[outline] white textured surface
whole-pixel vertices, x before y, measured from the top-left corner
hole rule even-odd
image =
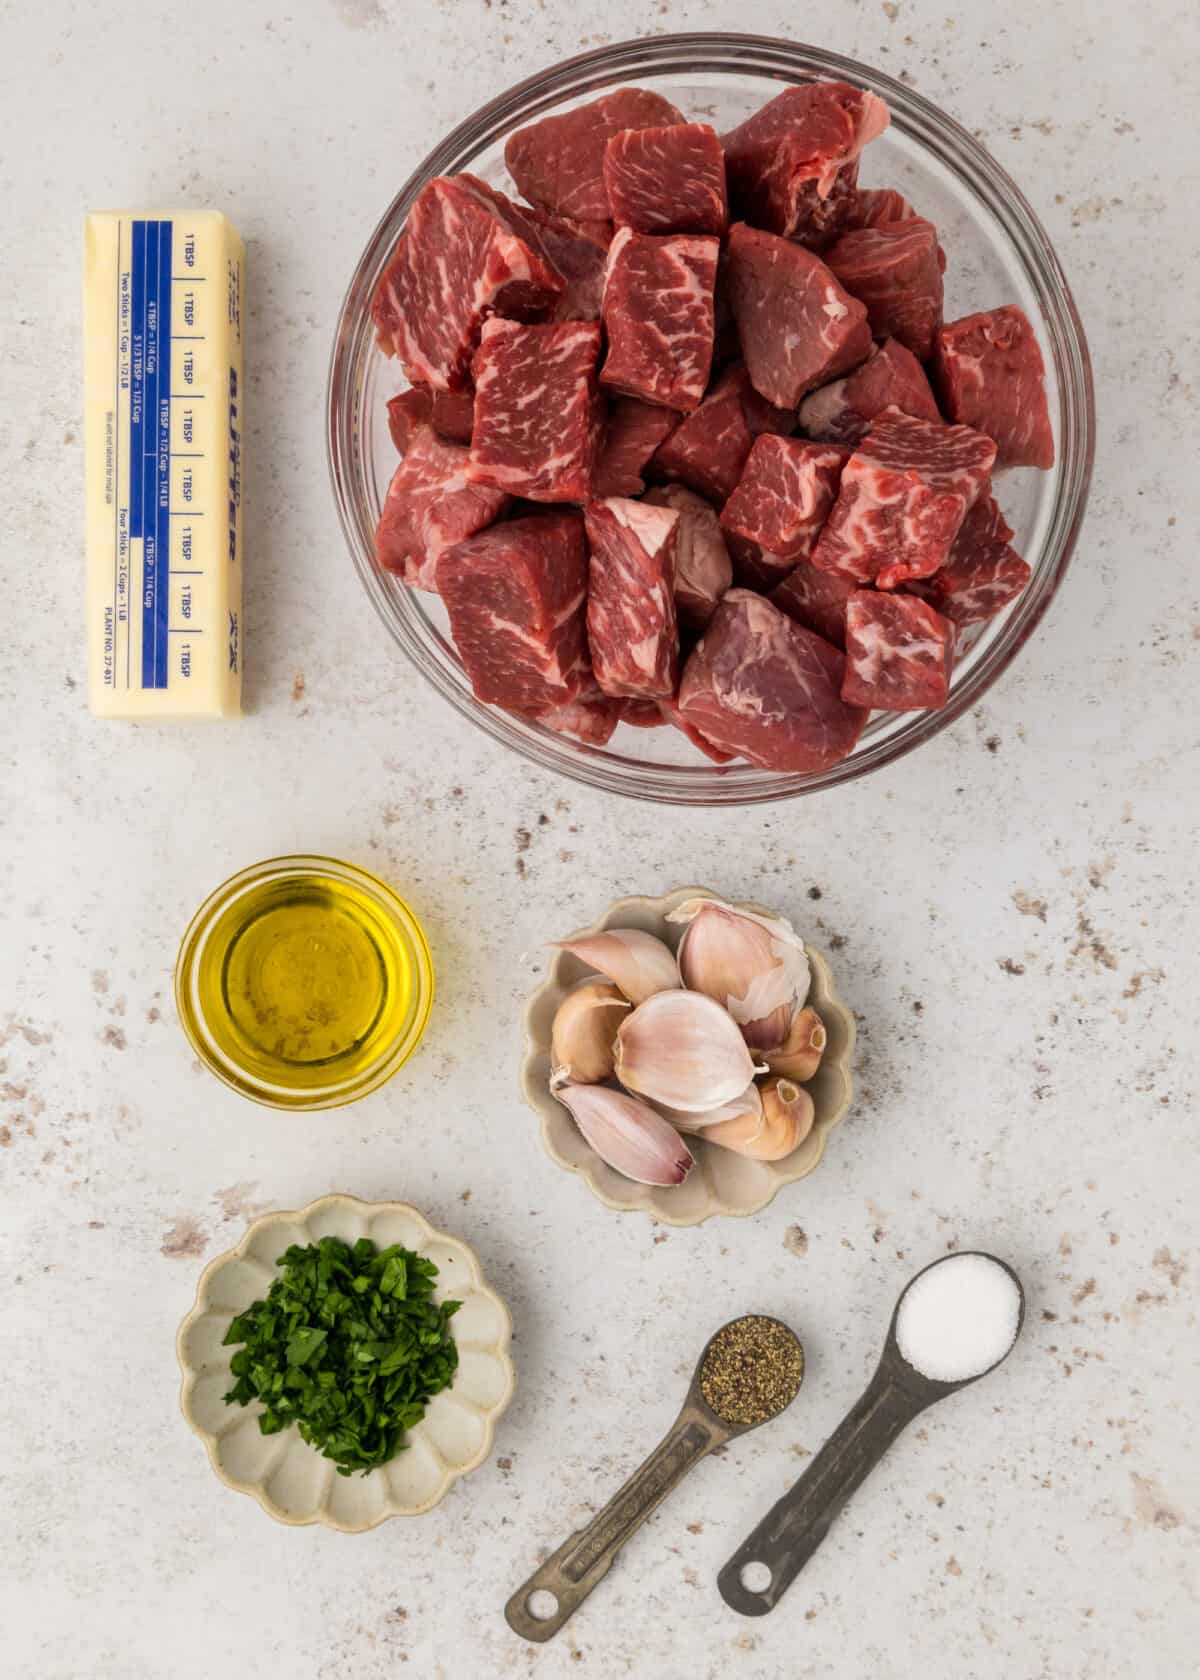
[[[525,1673],[676,1680],[943,1676],[957,1680],[1176,1680],[1194,1669],[1198,1628],[1195,1039],[1196,533],[1194,280],[1196,8],[1161,0],[1124,8],[871,0],[803,15],[783,0],[611,2],[580,28],[563,0],[320,0],[94,8],[47,3],[0,8],[0,110],[21,141],[0,162],[9,233],[0,251],[0,467],[4,486],[3,843],[0,1415],[4,1674],[46,1680],[206,1680],[215,1674],[461,1680]],[[325,354],[344,281],[379,212],[429,143],[499,88],[568,52],[644,29],[736,24],[804,32],[903,75],[972,126],[1029,189],[1075,285],[1100,375],[1100,448],[1092,510],[1071,576],[1037,639],[979,712],[885,774],[821,799],[735,815],[668,814],[608,801],[521,767],[453,717],[394,655],[356,588],[335,526],[320,443]],[[837,950],[842,988],[862,1020],[861,1097],[819,1172],[751,1220],[674,1233],[606,1210],[544,1158],[515,1086],[514,1022],[543,938],[587,920],[619,891],[662,891],[685,879],[777,903]],[[177,1412],[173,1338],[203,1257],[231,1244],[252,1208],[297,1205],[331,1188],[409,1200],[470,1242],[514,1312],[519,1385],[493,1460],[428,1516],[359,1537],[282,1529],[219,1485]],[[91,721],[84,710],[78,345],[80,224],[86,207],[183,201],[222,206],[249,239],[248,696],[254,714],[239,725],[133,731]],[[248,1106],[193,1066],[168,1002],[175,941],[203,893],[249,859],[304,848],[374,864],[412,897],[435,947],[441,993],[424,1051],[387,1090],[343,1114],[293,1118]],[[994,1247],[1021,1270],[1031,1302],[1023,1343],[988,1384],[935,1409],[890,1455],[772,1617],[742,1622],[715,1595],[716,1569],[826,1435],[869,1374],[897,1288],[916,1267],[954,1243]],[[791,1412],[693,1473],[553,1645],[526,1648],[500,1619],[510,1588],[611,1490],[667,1425],[705,1336],[746,1309],[780,1313],[805,1339],[810,1373]]]

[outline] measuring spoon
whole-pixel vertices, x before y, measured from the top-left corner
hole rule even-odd
[[[968,1251],[956,1251],[913,1276],[895,1304],[879,1365],[866,1390],[796,1483],[770,1510],[718,1573],[718,1589],[728,1606],[747,1616],[768,1614],[823,1541],[835,1517],[907,1425],[927,1407],[987,1375],[1003,1361],[1018,1338],[1024,1318],[1024,1292],[1015,1271],[993,1256],[976,1252],[974,1257],[992,1262],[1007,1274],[1017,1292],[1017,1318],[1011,1339],[997,1359],[973,1373],[953,1381],[937,1380],[918,1370],[901,1352],[896,1329],[904,1298],[919,1280],[934,1269],[968,1257]],[[745,1576],[763,1576],[759,1585],[748,1585]]]
[[[778,1320],[758,1314],[730,1321],[709,1340],[701,1354],[679,1414],[664,1439],[587,1526],[571,1535],[516,1591],[505,1606],[505,1617],[513,1631],[531,1641],[544,1642],[556,1634],[609,1570],[619,1550],[692,1467],[715,1448],[782,1413],[798,1391],[803,1375],[803,1349],[792,1331]],[[715,1342],[739,1325],[753,1322],[776,1326],[801,1355],[794,1383],[781,1387],[774,1410],[750,1423],[730,1421],[717,1413],[701,1392],[705,1365]],[[535,1595],[546,1595],[547,1613],[541,1616],[531,1606]]]

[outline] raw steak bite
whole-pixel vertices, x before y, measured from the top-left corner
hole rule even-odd
[[[783,236],[815,245],[837,234],[854,206],[859,155],[865,146],[889,125],[887,106],[875,96],[839,82],[815,82],[787,89],[724,138],[728,187],[735,212],[748,222]]]
[[[891,711],[940,708],[947,700],[956,633],[953,623],[915,596],[859,590],[850,597],[846,612],[846,667],[841,693],[847,704]]]
[[[967,514],[952,546],[947,563],[919,585],[919,594],[958,626],[962,627],[986,620],[999,612],[1026,587],[1032,572],[1027,562],[1009,546],[1013,533],[992,496],[982,496]]]
[[[644,497],[647,504],[675,510],[679,516],[678,536],[674,592],[677,614],[681,623],[694,630],[702,630],[711,619],[720,600],[732,585],[732,568],[728,549],[715,507],[680,483],[654,488]]]
[[[768,431],[786,435],[795,429],[796,415],[791,409],[774,408],[753,389],[745,363],[738,362],[725,371],[696,410],[686,417],[658,450],[651,464],[653,470],[672,480],[678,480],[717,504],[723,503],[735,489],[755,436]]]
[[[538,243],[546,259],[562,279],[564,288],[549,311],[549,318],[556,321],[600,319],[606,261],[613,230],[609,222],[574,222],[535,208],[524,212],[536,231]]]
[[[622,717],[621,703],[604,695],[597,689],[591,688],[573,700],[543,712],[532,715],[534,721],[555,732],[569,736],[585,744],[599,746],[607,745]]]
[[[915,216],[906,221],[845,233],[825,252],[825,261],[848,292],[866,304],[871,331],[877,338],[892,336],[923,361],[932,353],[935,334],[942,321],[943,281],[939,263],[937,232],[932,223]]]
[[[799,427],[809,438],[854,445],[865,435],[872,420],[891,405],[915,417],[936,421],[941,419],[926,373],[910,350],[891,337],[875,348],[868,360],[850,374],[809,394],[800,405]]]
[[[783,579],[798,560],[807,560],[836,499],[842,472],[850,452],[843,447],[763,434],[754,442],[737,487],[721,512],[721,527],[734,540],[739,582],[766,589]]]
[[[431,179],[416,199],[392,258],[375,292],[371,311],[383,353],[398,356],[410,380],[444,390],[465,389],[483,321],[490,314],[535,314],[548,308],[563,289],[563,281],[543,254],[528,214],[474,176],[464,175]]]
[[[916,212],[900,192],[894,189],[858,189],[844,225],[847,231],[865,228],[879,227],[898,222],[908,221],[916,216]]]
[[[789,617],[839,647],[845,645],[846,604],[857,587],[855,582],[834,572],[820,570],[807,561],[801,561],[770,594],[769,600]]]
[[[398,453],[402,456],[406,453],[418,429],[422,426],[431,426],[433,406],[431,393],[426,386],[413,386],[389,399],[387,403],[388,423],[391,439]]]
[[[603,173],[605,149],[610,138],[622,130],[684,123],[684,116],[662,95],[636,88],[623,88],[564,114],[547,117],[512,134],[505,145],[505,163],[521,194],[534,205],[573,219],[599,221],[610,217]]]
[[[612,696],[652,699],[673,698],[678,684],[679,643],[673,591],[680,517],[676,512],[625,498],[616,497],[589,503],[584,515],[590,552],[587,618],[587,631],[596,682],[603,692]]]
[[[406,453],[390,483],[376,534],[376,560],[381,567],[398,574],[413,587],[435,591],[438,562],[445,549],[491,525],[510,504],[505,491],[470,482],[466,475],[469,452],[464,446],[441,440],[426,422],[413,429]]]
[[[845,663],[843,654],[751,591],[735,589],[727,593],[702,639],[686,663],[679,695],[679,716],[713,745],[770,770],[823,771],[849,755],[868,717],[866,711],[844,703],[840,693]]]
[[[576,513],[558,512],[505,522],[445,550],[437,566],[437,583],[450,618],[451,633],[477,698],[516,711],[539,714],[571,703],[592,686],[586,639],[587,558],[582,518]]]
[[[730,297],[749,374],[756,390],[772,404],[793,409],[807,391],[848,371],[867,357],[872,346],[865,305],[845,291],[831,270],[814,254],[787,240],[737,222],[730,230],[728,253]]]
[[[609,407],[604,442],[594,479],[594,496],[638,496],[645,488],[643,474],[652,456],[680,422],[677,412],[632,398],[621,397],[612,402]]]
[[[606,386],[663,406],[688,411],[700,404],[709,378],[714,336],[713,294],[719,248],[716,237],[685,235],[654,237],[619,228],[610,247],[603,300],[603,318],[609,345],[600,380]]]
[[[934,367],[943,407],[950,419],[968,424],[994,438],[998,447],[998,465],[1028,465],[1048,470],[1055,462],[1054,442],[1044,383],[1044,361],[1032,325],[1020,307],[1008,306],[965,317],[943,327],[937,336]]]
[[[597,323],[574,322],[528,325],[493,318],[484,324],[480,348],[472,364],[476,388],[474,426],[468,475],[474,482],[493,485],[536,502],[582,501],[588,497],[602,439],[603,409],[596,381],[601,329]]]
[[[943,565],[966,512],[987,486],[996,451],[993,441],[972,429],[919,419],[889,407],[877,420],[844,469],[838,499],[811,555],[814,566],[889,590],[909,579],[929,577]]]
[[[646,234],[679,233],[724,234],[728,223],[724,153],[715,129],[705,124],[682,123],[666,127],[627,129],[608,140],[604,160],[604,177],[610,214],[617,226],[627,226]]]

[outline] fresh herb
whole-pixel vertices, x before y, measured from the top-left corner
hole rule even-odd
[[[230,1360],[235,1383],[224,1397],[227,1403],[261,1401],[260,1431],[269,1436],[295,1422],[302,1438],[334,1462],[342,1476],[380,1466],[406,1447],[405,1432],[420,1420],[431,1397],[451,1384],[459,1357],[447,1323],[462,1303],[431,1300],[438,1266],[397,1244],[381,1250],[366,1237],[351,1245],[333,1236],[306,1247],[292,1245],[275,1263],[284,1269],[266,1295],[232,1320],[223,1344],[243,1344]]]

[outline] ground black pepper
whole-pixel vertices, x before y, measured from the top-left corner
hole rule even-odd
[[[777,1319],[751,1314],[728,1323],[712,1339],[701,1366],[700,1389],[706,1404],[726,1423],[743,1427],[757,1425],[777,1415],[791,1402],[800,1387],[804,1366],[803,1351],[795,1335]]]

